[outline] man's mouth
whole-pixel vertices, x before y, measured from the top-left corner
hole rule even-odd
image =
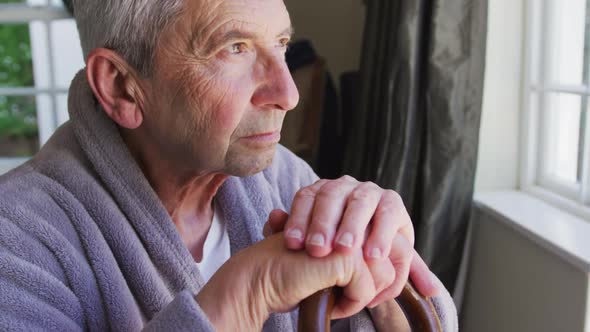
[[[244,137],[244,139],[251,141],[264,142],[279,142],[281,136],[280,135],[280,130],[273,130],[275,131],[271,131],[259,133]]]
[[[265,142],[276,141],[278,142],[281,138],[281,131],[279,130],[273,130],[275,131],[270,131],[259,133],[252,135],[244,137],[245,139],[249,140]]]

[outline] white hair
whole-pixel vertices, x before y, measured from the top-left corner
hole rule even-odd
[[[145,77],[149,77],[152,73],[156,47],[160,34],[169,23],[173,22],[181,10],[184,0],[72,0],[73,13],[76,20],[85,60],[92,49],[103,47],[114,50]]]

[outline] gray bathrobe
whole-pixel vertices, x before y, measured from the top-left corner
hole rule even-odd
[[[82,72],[72,82],[69,99],[70,120],[60,128],[35,157],[22,166],[0,177],[0,330],[101,331],[137,331],[142,329],[164,331],[213,331],[212,326],[194,298],[204,284],[193,258],[181,240],[170,217],[127,149],[116,127],[98,106]],[[306,164],[284,148],[279,147],[272,166],[263,172],[247,178],[228,178],[216,197],[222,216],[227,222],[232,254],[263,238],[261,231],[270,211],[276,208],[289,210],[294,194],[300,187],[311,184],[317,177]],[[273,314],[264,326],[267,331],[291,331],[295,328],[297,312],[285,314]],[[446,294],[438,299],[437,305],[448,331],[456,330],[456,313],[449,296]],[[373,330],[369,316],[364,312],[339,323],[338,330]]]

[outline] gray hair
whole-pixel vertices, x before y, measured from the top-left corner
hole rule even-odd
[[[144,77],[150,77],[153,71],[155,50],[160,34],[180,13],[184,0],[72,0],[71,9],[76,20],[85,60],[92,49],[102,47],[114,50],[119,54]]]

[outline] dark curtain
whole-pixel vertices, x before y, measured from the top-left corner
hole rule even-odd
[[[368,0],[363,52],[360,75],[361,92],[358,109],[355,113],[345,155],[344,172],[395,190],[401,195],[414,223],[417,250],[449,290],[454,289],[464,245],[467,227],[471,212],[482,100],[487,20],[487,0]]]
[[[72,16],[74,12],[73,9],[72,0],[63,0],[64,5],[67,11],[68,11]]]

